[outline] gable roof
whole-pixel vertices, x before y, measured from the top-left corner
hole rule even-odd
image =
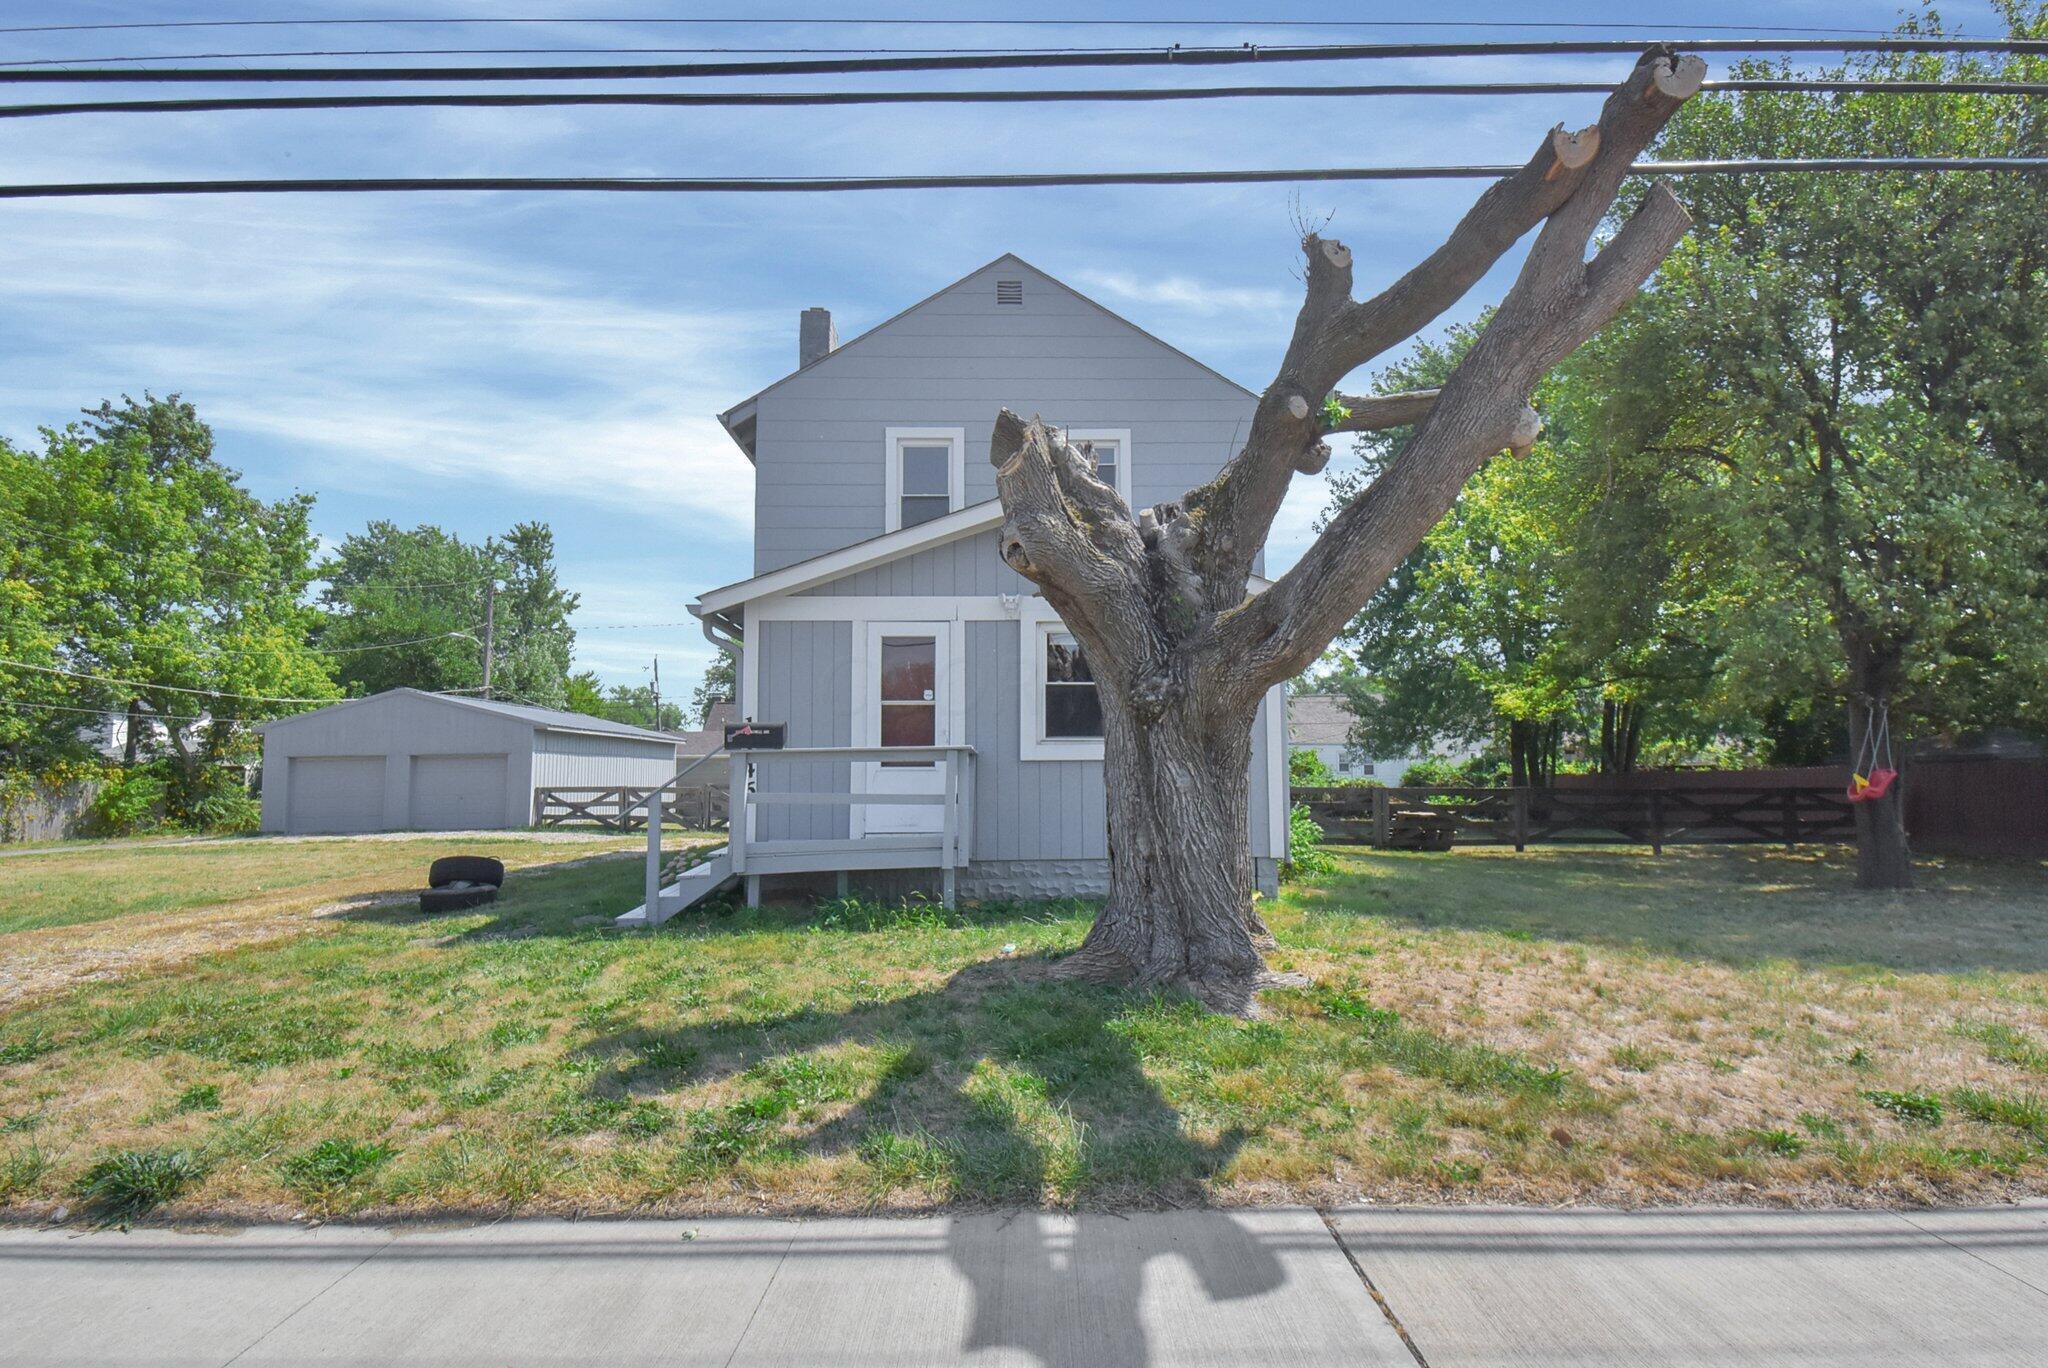
[[[720,422],[751,462],[755,459],[754,438],[755,410],[759,400],[788,381],[826,363],[856,347],[977,276],[1001,266],[1012,265],[1021,268],[1198,369],[1251,398],[1259,397],[1246,387],[1139,326],[1071,286],[1012,253],[1006,253],[951,282],[821,356],[778,379],[718,416]]]
[[[1347,745],[1355,718],[1344,697],[1333,694],[1306,694],[1289,697],[1288,702],[1288,741],[1295,745]]]
[[[999,499],[990,499],[918,525],[883,534],[747,579],[708,591],[688,607],[691,613],[701,619],[764,597],[799,592],[893,560],[999,527],[1004,515]],[[1273,582],[1256,573],[1249,578],[1249,592],[1263,592]]]
[[[258,729],[265,732],[317,716],[326,715],[396,696],[410,696],[490,714],[529,724],[539,730],[626,737],[675,745],[678,737],[670,734],[579,713],[493,699],[486,700],[400,687],[362,698],[345,700],[327,707],[272,720]]]

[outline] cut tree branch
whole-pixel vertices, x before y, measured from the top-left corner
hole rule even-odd
[[[1333,393],[1330,397],[1346,412],[1346,416],[1327,428],[1329,432],[1368,432],[1413,425],[1426,416],[1441,391],[1437,389],[1420,390],[1360,397]]]
[[[1666,185],[1656,184],[1614,238],[1588,264],[1584,252],[1636,156],[1675,105],[1656,82],[1684,84],[1692,58],[1673,64],[1659,57],[1638,67],[1637,105],[1660,103],[1670,107],[1648,128],[1633,117],[1619,122],[1627,137],[1604,135],[1592,160],[1576,172],[1578,192],[1551,212],[1506,298],[1459,364],[1384,475],[1332,521],[1301,561],[1269,591],[1226,612],[1217,629],[1219,654],[1244,666],[1238,685],[1247,700],[1308,666],[1447,510],[1480,464],[1503,449],[1526,452],[1541,428],[1527,398],[1543,375],[1626,306],[1688,229],[1691,220]]]
[[[1533,226],[1545,225],[1531,258],[1543,257],[1539,275],[1560,275],[1571,242],[1580,257],[1629,167],[1705,76],[1704,62],[1653,48],[1606,101],[1597,123],[1576,132],[1553,129],[1524,168],[1490,186],[1435,252],[1372,299],[1353,300],[1353,256],[1343,244],[1310,234],[1305,240],[1306,295],[1278,375],[1259,401],[1245,446],[1208,485],[1190,493],[1182,515],[1201,523],[1190,555],[1203,578],[1210,611],[1223,612],[1235,606],[1294,474],[1320,470],[1327,461],[1322,403],[1346,374],[1417,332],[1457,301]]]

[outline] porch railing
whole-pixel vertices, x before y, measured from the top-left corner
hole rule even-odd
[[[957,871],[972,859],[975,751],[965,744],[922,747],[804,747],[732,753],[730,845],[733,873],[746,876],[749,899],[758,898],[758,878],[765,874],[901,869],[938,869],[946,906],[953,907],[957,896]],[[819,838],[761,835],[761,813],[774,808],[843,809],[848,813],[846,837]],[[936,774],[936,791],[925,793],[868,791],[875,765],[932,764]],[[871,809],[940,808],[938,829],[928,832],[867,832],[863,818]],[[815,773],[789,785],[773,783],[777,769],[798,766],[844,766],[844,772],[828,774],[821,788]]]

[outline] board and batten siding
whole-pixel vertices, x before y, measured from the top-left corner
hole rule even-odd
[[[765,621],[752,628],[749,667],[758,671],[756,686],[757,720],[787,722],[786,744],[795,747],[852,745],[852,644],[854,624],[849,621]],[[837,805],[769,806],[758,809],[753,834],[755,839],[847,839],[849,832],[849,809]],[[844,793],[850,791],[850,766],[846,761],[766,762],[757,768],[757,790]]]
[[[767,390],[756,399],[755,572],[759,575],[883,533],[885,442],[889,427],[951,427],[965,430],[963,506],[990,500],[997,493],[988,455],[995,416],[1002,407],[1076,428],[1127,428],[1132,434],[1133,504],[1140,507],[1173,499],[1213,476],[1241,442],[1256,403],[1254,396],[1043,274],[1011,258],[983,269]],[[1022,280],[1022,305],[996,304],[996,280]]]
[[[965,693],[966,743],[976,748],[973,852],[976,861],[1107,859],[1106,793],[1100,760],[1025,760],[1021,758],[1019,688],[1023,631],[1015,618],[955,622],[954,631],[964,633],[965,677],[953,683]],[[787,723],[790,747],[852,745],[852,643],[865,621],[769,620],[753,627],[749,666],[757,671],[757,718]],[[761,807],[754,830],[755,839],[845,839],[849,833],[847,810],[838,806]],[[769,762],[757,771],[760,791],[849,792],[849,765],[844,762]],[[1276,856],[1269,802],[1269,703],[1259,711],[1249,796],[1252,850],[1263,859]]]
[[[542,730],[535,736],[532,783],[534,787],[652,787],[663,783],[676,774],[675,746],[630,737],[581,734]]]

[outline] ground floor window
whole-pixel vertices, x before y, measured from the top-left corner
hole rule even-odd
[[[1103,713],[1098,685],[1083,647],[1048,608],[1028,616],[1022,622],[1020,748],[1023,759],[1102,759]]]

